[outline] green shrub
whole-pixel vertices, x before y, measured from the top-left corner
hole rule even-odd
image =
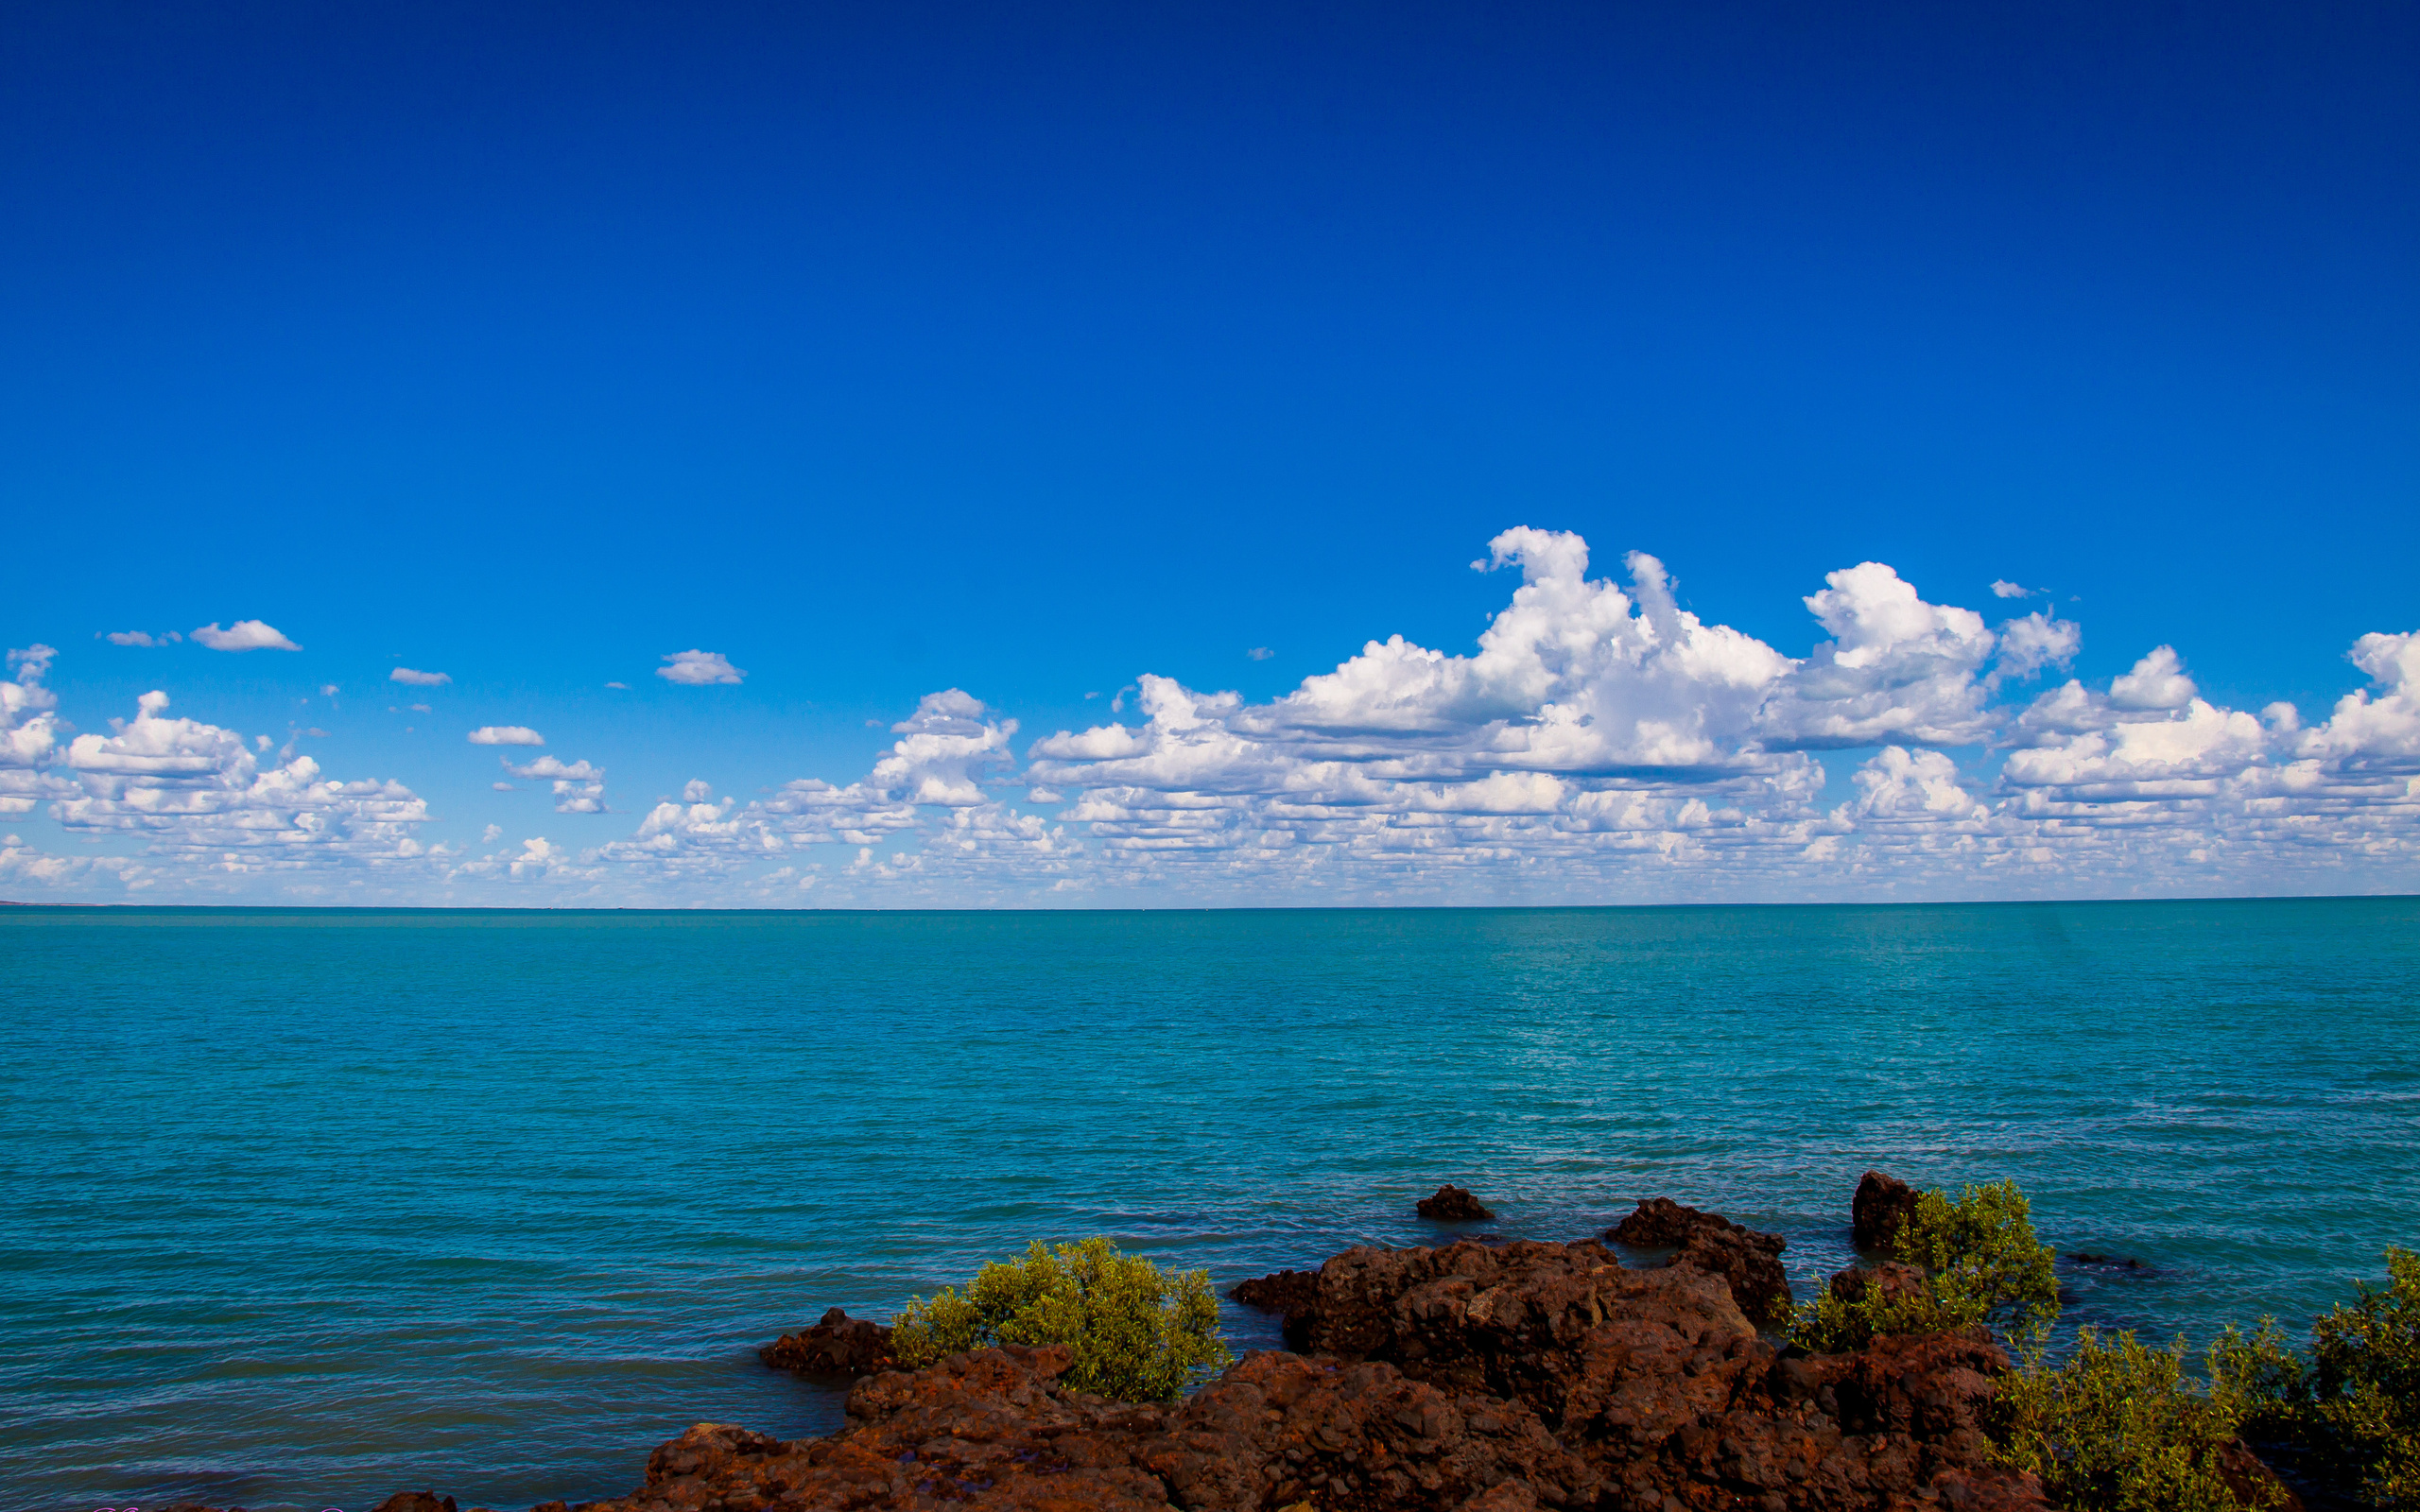
[[[2392,1246],[2387,1253],[2390,1282],[2382,1289],[2361,1283],[2356,1304],[2338,1307],[2315,1325],[2310,1437],[2346,1481],[2356,1481],[2371,1504],[2394,1512],[2420,1512],[2420,1254]]]
[[[2040,1335],[2059,1313],[2052,1252],[2033,1233],[2028,1200],[2012,1179],[1987,1185],[1965,1187],[1954,1201],[1939,1189],[1921,1194],[1914,1212],[1893,1238],[1895,1258],[1923,1271],[1923,1286],[1917,1293],[1893,1293],[1870,1283],[1854,1301],[1827,1289],[1803,1310],[1792,1325],[1792,1340],[1814,1352],[1836,1352],[1861,1348],[1876,1335],[1960,1330],[1996,1325],[2013,1332]]]
[[[1124,1255],[1106,1238],[1094,1238],[1052,1249],[1036,1241],[1018,1262],[987,1263],[961,1295],[946,1288],[930,1299],[914,1299],[893,1321],[892,1353],[905,1366],[917,1368],[957,1352],[996,1345],[1066,1345],[1075,1358],[1061,1379],[1070,1386],[1124,1401],[1173,1400],[1198,1373],[1225,1365],[1232,1358],[1216,1331],[1218,1309],[1205,1271],[1165,1273],[1145,1257]]]
[[[2001,1379],[1996,1406],[2001,1416],[1998,1449],[2006,1462],[2040,1476],[2052,1503],[2084,1512],[2233,1512],[2242,1506],[2221,1475],[2221,1454],[2241,1432],[2241,1400],[2220,1371],[2221,1349],[2212,1349],[2212,1381],[2207,1385],[2187,1376],[2182,1340],[2167,1350],[2140,1346],[2131,1332],[2121,1332],[2108,1345],[2089,1328],[2080,1331],[2075,1353],[2055,1369],[2043,1365],[2038,1341],[2019,1369]],[[2262,1506],[2283,1503],[2283,1487],[2268,1481]],[[2258,1339],[2274,1337],[2266,1331],[2252,1345],[2234,1335],[2238,1349],[2256,1353]]]

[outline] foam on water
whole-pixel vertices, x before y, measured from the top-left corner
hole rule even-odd
[[[1511,1236],[1576,1237],[1599,1230],[1642,1195],[1668,1194],[1785,1234],[1801,1296],[1847,1257],[1846,1196],[1869,1164],[1929,1185],[2015,1176],[2053,1245],[2144,1261],[2144,1267],[2066,1266],[2073,1317],[2204,1337],[2221,1321],[2273,1311],[2299,1328],[2420,1228],[2420,902],[2381,900],[1857,908],[913,915],[0,910],[0,1494],[10,1507],[86,1507],[169,1499],[360,1508],[406,1487],[503,1507],[631,1489],[651,1446],[703,1419],[800,1435],[838,1425],[836,1396],[757,1365],[752,1347],[836,1304],[877,1315],[1032,1239],[1101,1234],[1227,1282],[1363,1243],[1427,1241],[1411,1200],[1448,1178],[1480,1193]],[[1274,1343],[1266,1319],[1231,1313],[1238,1344]]]

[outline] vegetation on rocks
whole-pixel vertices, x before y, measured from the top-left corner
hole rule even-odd
[[[2183,1341],[2166,1349],[2140,1345],[2130,1331],[2106,1343],[2090,1328],[2080,1331],[2075,1351],[2056,1367],[2045,1365],[2038,1347],[2000,1384],[1998,1437],[2006,1463],[2039,1476],[2051,1500],[2059,1505],[2094,1512],[2222,1512],[2284,1504],[2283,1486],[2252,1466],[2238,1440],[2249,1403],[2226,1375],[2225,1342],[2212,1351],[2210,1380],[2197,1381],[2188,1369]],[[2230,1331],[2229,1339],[2239,1352],[2246,1345]]]
[[[1992,1434],[2004,1464],[2038,1476],[2053,1502],[2084,1512],[2203,1512],[2283,1505],[2287,1493],[2246,1445],[2253,1443],[2377,1512],[2420,1512],[2420,1253],[2391,1247],[2386,1286],[2361,1285],[2357,1300],[2316,1321],[2308,1356],[2292,1348],[2273,1318],[2249,1334],[2226,1329],[2196,1372],[2181,1339],[2165,1349],[2083,1328],[2071,1351],[2054,1361],[2048,1347],[2059,1309],[2052,1253],[2036,1239],[2027,1200],[2012,1181],[1965,1188],[1957,1198],[1926,1191],[1886,1232],[1883,1264],[1843,1273],[1794,1319],[1792,1341],[1819,1355],[1865,1349],[1878,1338],[1995,1329],[2016,1343],[2021,1363],[2001,1379]]]
[[[1052,1248],[1035,1241],[1019,1261],[986,1264],[962,1294],[947,1287],[930,1299],[915,1299],[894,1320],[891,1348],[902,1366],[917,1369],[961,1351],[995,1346],[1064,1346],[1073,1359],[1060,1378],[1072,1388],[1124,1401],[1172,1400],[1199,1374],[1226,1366],[1232,1357],[1217,1332],[1218,1309],[1205,1271],[1164,1272],[1145,1257],[1124,1255],[1106,1238],[1095,1238]]]
[[[1818,1354],[1861,1349],[1876,1336],[1961,1331],[1990,1325],[2022,1336],[2040,1334],[2059,1313],[2052,1252],[2035,1237],[2027,1199],[2013,1180],[1964,1188],[1955,1200],[1940,1190],[1922,1193],[1910,1215],[1891,1237],[1891,1253],[1916,1273],[1844,1277],[1801,1311],[1791,1329],[1793,1341]]]

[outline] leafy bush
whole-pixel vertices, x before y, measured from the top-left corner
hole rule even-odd
[[[1792,1326],[1793,1341],[1817,1353],[1860,1349],[1876,1334],[1914,1333],[1997,1325],[2014,1332],[2041,1333],[2059,1313],[2053,1254],[2033,1233],[2029,1202],[2012,1179],[1987,1185],[1965,1187],[1954,1201],[1939,1189],[1921,1194],[1913,1213],[1893,1237],[1893,1255],[1922,1271],[1921,1283],[1910,1289],[1885,1285],[1875,1276],[1852,1297],[1827,1289],[1802,1312]]]
[[[2420,1253],[2391,1246],[2387,1253],[2390,1282],[2382,1289],[2360,1283],[2356,1304],[2338,1307],[2315,1325],[2311,1418],[2319,1448],[2375,1506],[2394,1512],[2420,1512]]]
[[[946,1288],[928,1300],[915,1298],[893,1321],[892,1352],[903,1365],[917,1368],[957,1352],[996,1345],[1066,1345],[1075,1358],[1061,1379],[1070,1386],[1121,1400],[1173,1400],[1197,1373],[1225,1365],[1232,1357],[1216,1332],[1218,1310],[1205,1271],[1164,1273],[1146,1257],[1123,1255],[1108,1239],[1094,1238],[1052,1249],[1036,1241],[1018,1262],[987,1263],[961,1295]]]
[[[2002,1379],[1996,1405],[2002,1417],[1998,1449],[2009,1464],[2040,1476],[2052,1503],[2084,1512],[2234,1512],[2245,1504],[2229,1486],[2223,1456],[2240,1435],[2243,1399],[2225,1383],[2219,1348],[2212,1350],[2210,1384],[2187,1375],[2183,1342],[2164,1350],[2140,1345],[2129,1331],[2108,1345],[2090,1328],[2080,1331],[2075,1353],[2055,1369],[2043,1365],[2038,1342],[2020,1369]],[[2253,1488],[2258,1507],[2282,1504],[2282,1486],[2238,1476],[2238,1484]],[[2229,1331],[2238,1351],[2257,1351]]]

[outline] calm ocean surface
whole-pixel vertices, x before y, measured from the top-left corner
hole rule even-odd
[[[1099,1233],[1227,1282],[1364,1243],[1428,1240],[1411,1201],[1450,1178],[1495,1203],[1508,1236],[1589,1235],[1647,1195],[1668,1194],[1784,1234],[1801,1296],[1845,1259],[1848,1194],[1869,1164],[1928,1185],[2015,1176],[2051,1244],[2143,1259],[2141,1275],[2070,1269],[2071,1317],[2204,1338],[2220,1320],[2275,1312],[2298,1329],[2420,1232],[2420,900],[1672,910],[923,915],[0,910],[0,1506],[78,1509],[171,1499],[359,1509],[406,1487],[505,1508],[631,1488],[652,1446],[702,1419],[797,1435],[838,1425],[837,1396],[758,1366],[752,1349],[836,1304],[877,1315],[1027,1242]],[[1274,1342],[1264,1319],[1236,1314],[1238,1345]]]

